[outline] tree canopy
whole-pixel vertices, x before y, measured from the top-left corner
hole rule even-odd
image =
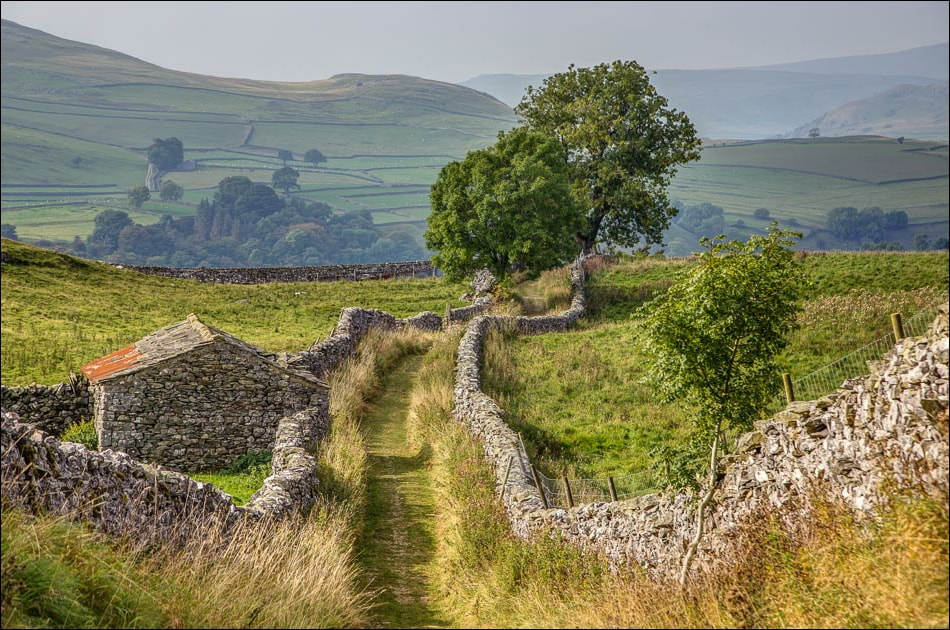
[[[152,144],[147,148],[148,161],[156,166],[159,170],[166,171],[176,168],[184,160],[183,144],[178,138],[173,137],[164,139],[155,138]]]
[[[290,150],[280,149],[278,151],[278,160],[279,158],[286,167],[286,161],[293,161],[293,154]]]
[[[144,202],[149,200],[151,196],[149,189],[145,186],[134,186],[128,189],[128,195],[129,205],[136,208],[141,208]]]
[[[171,180],[164,180],[160,189],[160,198],[164,201],[180,201],[184,192],[183,188]]]
[[[598,240],[623,246],[661,243],[663,232],[676,212],[670,205],[666,190],[679,165],[699,158],[700,143],[694,127],[685,114],[669,107],[667,100],[656,92],[643,68],[635,62],[616,61],[591,68],[569,67],[568,71],[548,77],[539,89],[529,88],[525,97],[516,109],[529,128],[557,140],[569,167],[568,173],[572,190],[581,206],[583,219],[575,233],[576,241],[586,250],[591,249]]]
[[[578,228],[580,213],[569,189],[566,176],[567,165],[557,141],[519,127],[506,134],[502,133],[494,146],[470,153],[463,161],[450,163],[440,172],[430,194],[432,208],[425,237],[427,247],[439,251],[432,260],[450,278],[458,278],[486,267],[501,279],[517,269],[536,272],[562,264],[578,253],[572,236]]]
[[[312,163],[315,168],[319,163],[327,162],[327,158],[317,149],[313,148],[306,151],[304,155],[304,160],[307,162]]]
[[[292,168],[286,166],[275,171],[272,175],[272,185],[276,188],[283,190],[287,195],[292,187],[299,189],[300,187],[297,181],[299,177],[299,172]]]

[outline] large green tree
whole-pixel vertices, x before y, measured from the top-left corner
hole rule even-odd
[[[530,88],[516,110],[530,128],[557,140],[568,163],[572,190],[581,205],[583,220],[575,234],[578,244],[587,252],[599,241],[631,247],[640,243],[648,245],[662,242],[662,235],[676,211],[670,204],[666,190],[679,165],[699,158],[700,143],[694,127],[685,114],[669,107],[667,100],[656,92],[643,68],[635,62],[617,61],[588,68],[569,67],[568,71],[550,76],[539,89]]]
[[[291,188],[295,188],[299,189],[300,187],[297,181],[299,177],[299,172],[292,168],[285,166],[275,171],[272,175],[272,184],[275,188],[279,188],[288,194]]]
[[[577,249],[572,236],[577,229],[580,215],[567,183],[567,166],[557,141],[519,127],[506,134],[500,134],[498,142],[487,149],[470,152],[463,161],[450,163],[440,172],[430,194],[432,208],[425,237],[427,247],[438,252],[432,260],[449,278],[456,279],[485,267],[502,278],[519,269],[535,272],[562,264],[576,255]]]
[[[180,201],[184,192],[183,188],[171,180],[164,180],[160,189],[160,198],[164,201]]]
[[[109,254],[115,251],[118,246],[119,235],[125,228],[133,225],[133,221],[126,212],[112,209],[106,209],[98,213],[94,219],[94,230],[87,240],[89,248],[98,254]]]
[[[669,400],[686,400],[695,411],[692,438],[683,450],[692,459],[680,460],[693,473],[700,472],[702,458],[708,458],[706,487],[698,507],[697,530],[684,558],[681,581],[685,581],[688,568],[702,537],[705,514],[716,488],[717,470],[723,430],[747,431],[776,392],[778,368],[775,358],[787,344],[788,333],[795,328],[804,286],[803,273],[791,249],[800,234],[782,230],[773,222],[766,236],[753,235],[748,242],[726,241],[721,237],[700,239],[707,251],[701,253],[696,263],[685,269],[682,276],[666,294],[645,307],[646,354],[651,358],[651,374],[659,391]]]
[[[148,160],[160,170],[165,171],[173,169],[179,165],[184,160],[183,144],[178,138],[172,137],[164,139],[155,138],[147,150]]]
[[[128,199],[130,207],[141,208],[144,202],[149,200],[151,196],[149,189],[145,186],[134,186],[129,188],[128,193]]]

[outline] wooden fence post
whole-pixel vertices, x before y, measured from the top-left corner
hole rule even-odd
[[[451,307],[449,302],[446,302],[445,314],[444,319],[444,325],[447,326],[451,323]]]
[[[903,325],[902,317],[900,313],[891,313],[891,320],[893,331],[895,338],[895,343],[906,337]]]
[[[547,498],[535,467],[531,464],[531,470],[535,485],[541,497],[544,509],[549,509],[549,504]]]
[[[782,373],[782,379],[783,383],[787,400],[789,404],[795,401],[795,397],[794,392],[793,385],[790,373]]]
[[[611,500],[611,501],[616,502],[618,499],[613,477],[608,475],[608,484]]]
[[[574,500],[569,480],[566,476],[563,477],[567,498],[569,508],[574,508]]]

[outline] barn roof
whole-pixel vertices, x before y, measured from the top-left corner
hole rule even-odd
[[[162,363],[212,343],[223,342],[255,356],[276,369],[324,388],[328,387],[325,382],[306,371],[294,368],[276,354],[267,352],[219,329],[204,323],[194,314],[189,314],[186,320],[175,323],[152,333],[130,345],[82,366],[81,370],[92,384],[125,376]]]

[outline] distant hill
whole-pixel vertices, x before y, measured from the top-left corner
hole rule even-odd
[[[947,140],[950,123],[948,117],[948,80],[927,86],[901,85],[871,97],[851,102],[834,109],[792,131],[788,137],[805,137],[811,128],[818,128],[822,136],[847,136],[869,134],[895,137],[904,136],[913,138]]]
[[[939,80],[950,80],[950,43],[930,45],[891,53],[829,58],[762,66],[754,69],[779,71],[800,72],[818,74],[851,74],[900,75],[926,77]]]
[[[517,124],[513,110],[493,97],[459,85],[403,75],[340,74],[324,80],[294,83],[216,77],[169,70],[113,50],[65,39],[3,19],[0,25],[0,92],[2,156],[0,163],[4,222],[17,226],[25,238],[66,240],[90,234],[95,215],[105,207],[123,208],[140,225],[155,223],[163,213],[188,217],[223,177],[241,175],[268,184],[274,171],[285,164],[278,152],[290,151],[293,158],[286,162],[300,173],[298,197],[329,204],[336,212],[369,210],[373,223],[386,233],[398,231],[419,239],[428,213],[428,190],[443,165],[494,142],[499,132]],[[180,203],[162,203],[153,198],[139,210],[127,210],[126,189],[144,183],[146,167],[145,149],[154,138],[179,137],[196,169],[168,175],[186,191]],[[317,167],[302,160],[305,151],[316,148],[328,159]]]
[[[888,54],[829,59],[767,67],[712,70],[658,70],[650,78],[659,92],[675,107],[688,113],[701,135],[712,138],[756,139],[783,136],[806,120],[818,117],[843,104],[872,96],[901,85],[925,86],[946,78],[948,46],[944,44]],[[528,85],[539,86],[548,75],[507,75],[481,75],[465,81],[462,85],[490,94],[512,106],[520,101]]]

